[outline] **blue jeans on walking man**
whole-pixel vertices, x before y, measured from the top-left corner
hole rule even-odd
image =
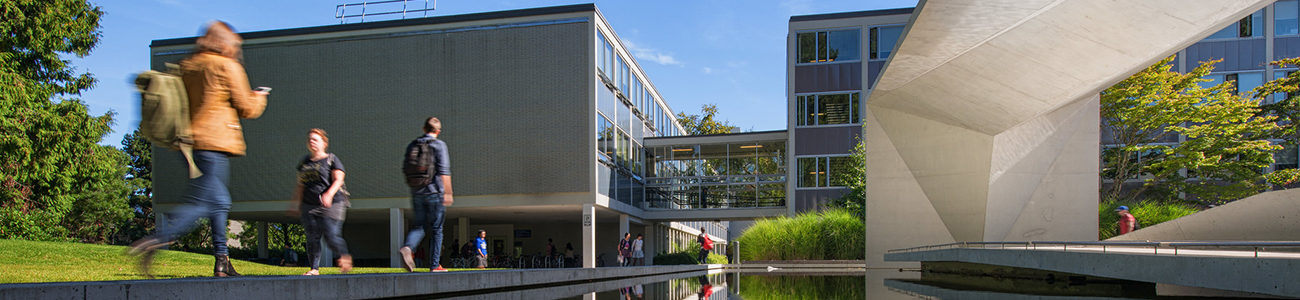
[[[415,228],[408,232],[404,246],[413,250],[417,248],[422,239],[426,235],[425,231],[430,231],[432,234],[428,251],[431,255],[429,268],[437,268],[440,264],[441,246],[443,238],[443,227],[445,212],[445,207],[443,204],[443,198],[441,194],[437,194],[425,195],[417,194],[412,196],[412,206],[415,218]]]
[[[225,152],[195,150],[192,155],[196,166],[202,172],[202,176],[190,180],[188,189],[186,193],[186,203],[172,210],[170,214],[173,218],[172,224],[161,229],[155,236],[159,237],[163,242],[170,242],[189,232],[197,226],[197,222],[200,218],[208,217],[212,230],[212,237],[213,253],[217,255],[227,255],[227,219],[231,204],[231,198],[228,190],[230,170],[229,157]]]

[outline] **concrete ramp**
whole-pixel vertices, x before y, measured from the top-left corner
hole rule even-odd
[[[1187,216],[1141,229],[1131,233],[1111,238],[1107,241],[1144,240],[1175,241],[1179,240],[1202,241],[1295,241],[1300,240],[1300,188],[1263,193]]]

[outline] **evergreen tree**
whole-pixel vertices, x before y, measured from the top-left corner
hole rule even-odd
[[[61,55],[85,57],[99,40],[99,8],[84,0],[12,0],[0,2],[0,72],[0,238],[17,238],[39,240],[75,240],[103,243],[129,215],[125,201],[130,188],[124,183],[126,156],[115,148],[98,144],[111,130],[113,112],[92,117],[83,101],[72,97],[93,86],[95,79],[88,73],[79,74]]]

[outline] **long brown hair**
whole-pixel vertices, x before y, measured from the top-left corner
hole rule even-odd
[[[241,48],[243,40],[228,23],[221,21],[213,21],[207,25],[204,35],[196,39],[196,45],[195,54],[206,52],[210,52],[237,60],[242,61],[242,52]]]

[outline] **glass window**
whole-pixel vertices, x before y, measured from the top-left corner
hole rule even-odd
[[[1238,93],[1244,97],[1251,93],[1256,88],[1262,85],[1264,80],[1263,72],[1259,72],[1257,73],[1241,73],[1237,74],[1237,87]]]
[[[605,46],[605,40],[604,35],[597,31],[596,56],[596,63],[600,72],[604,73],[606,69],[603,63],[604,52]]]
[[[604,47],[605,50],[604,61],[606,73],[606,77],[609,79],[613,79],[614,72],[615,74],[615,68],[614,70],[616,56],[615,55],[611,44],[607,41]]]
[[[852,115],[852,111],[849,94],[832,94],[828,95],[817,95],[819,117],[818,124],[843,124],[856,123],[851,119]]]
[[[828,179],[829,183],[829,186],[846,186],[846,184],[839,175],[851,172],[853,165],[852,157],[843,156],[841,157],[829,157],[828,168],[830,175]]]
[[[1276,93],[1273,98],[1273,103],[1280,102],[1293,97],[1296,94],[1292,93]],[[1285,78],[1295,71],[1290,71],[1274,70],[1274,80]],[[1265,104],[1270,104],[1268,103],[1262,103]]]
[[[1199,84],[1204,88],[1211,88],[1216,85],[1224,82],[1224,75],[1220,74],[1210,74],[1212,75],[1207,75],[1202,78],[1209,81],[1200,82]]]
[[[1300,7],[1295,0],[1287,0],[1285,1],[1277,1],[1274,5],[1274,15],[1275,35],[1293,35],[1300,34]]]
[[[599,112],[607,116],[613,117],[616,113],[616,106],[621,105],[613,91],[608,88],[603,84],[599,83],[600,79],[597,79],[597,107]]]
[[[619,59],[619,64],[621,75],[618,82],[619,82],[620,91],[624,93],[625,97],[631,96],[629,93],[630,84],[631,80],[630,79],[632,75],[629,69],[627,62],[620,56]]]
[[[902,33],[903,26],[890,26],[886,27],[875,27],[870,29],[870,59],[885,59],[889,58]]]
[[[849,30],[832,31],[828,33],[828,61],[861,60],[860,49],[861,44],[860,40],[861,32],[857,29]]]
[[[817,178],[825,172],[821,168],[822,164],[818,162],[825,158],[813,157],[808,158],[798,158],[798,167],[799,187],[817,187],[824,186],[825,181],[819,181]]]
[[[810,95],[797,96],[796,108],[797,112],[796,123],[801,126],[816,125],[849,124],[855,124],[860,122],[860,100],[858,91],[851,93],[845,93]]]
[[[796,63],[810,63],[816,61],[816,32],[808,32],[806,33],[801,33],[797,34],[798,52]]]
[[[1263,29],[1265,25],[1264,20],[1264,10],[1262,9],[1239,22],[1240,33],[1240,37],[1260,37],[1264,36]]]
[[[826,54],[827,46],[827,32],[817,32],[817,62],[827,62],[827,52]]]
[[[1230,25],[1206,38],[1207,39],[1226,39],[1242,37],[1262,37],[1264,24],[1263,19],[1263,10],[1260,10],[1242,19],[1235,24]]]
[[[614,121],[617,126],[620,130],[626,130],[631,127],[631,114],[629,108],[624,104],[620,102],[615,104],[617,109],[617,115],[613,121]]]
[[[1297,147],[1293,145],[1284,145],[1282,150],[1274,154],[1275,162],[1274,170],[1297,169],[1299,166],[1300,160],[1297,159]]]
[[[610,159],[615,155],[616,149],[615,140],[616,130],[612,122],[606,117],[602,115],[598,115],[597,146],[599,159],[603,161],[610,162]]]
[[[807,119],[810,118],[806,115],[807,111],[805,107],[806,101],[807,96],[797,96],[797,102],[796,107],[797,111],[796,116],[796,121],[797,125],[808,125]]]

